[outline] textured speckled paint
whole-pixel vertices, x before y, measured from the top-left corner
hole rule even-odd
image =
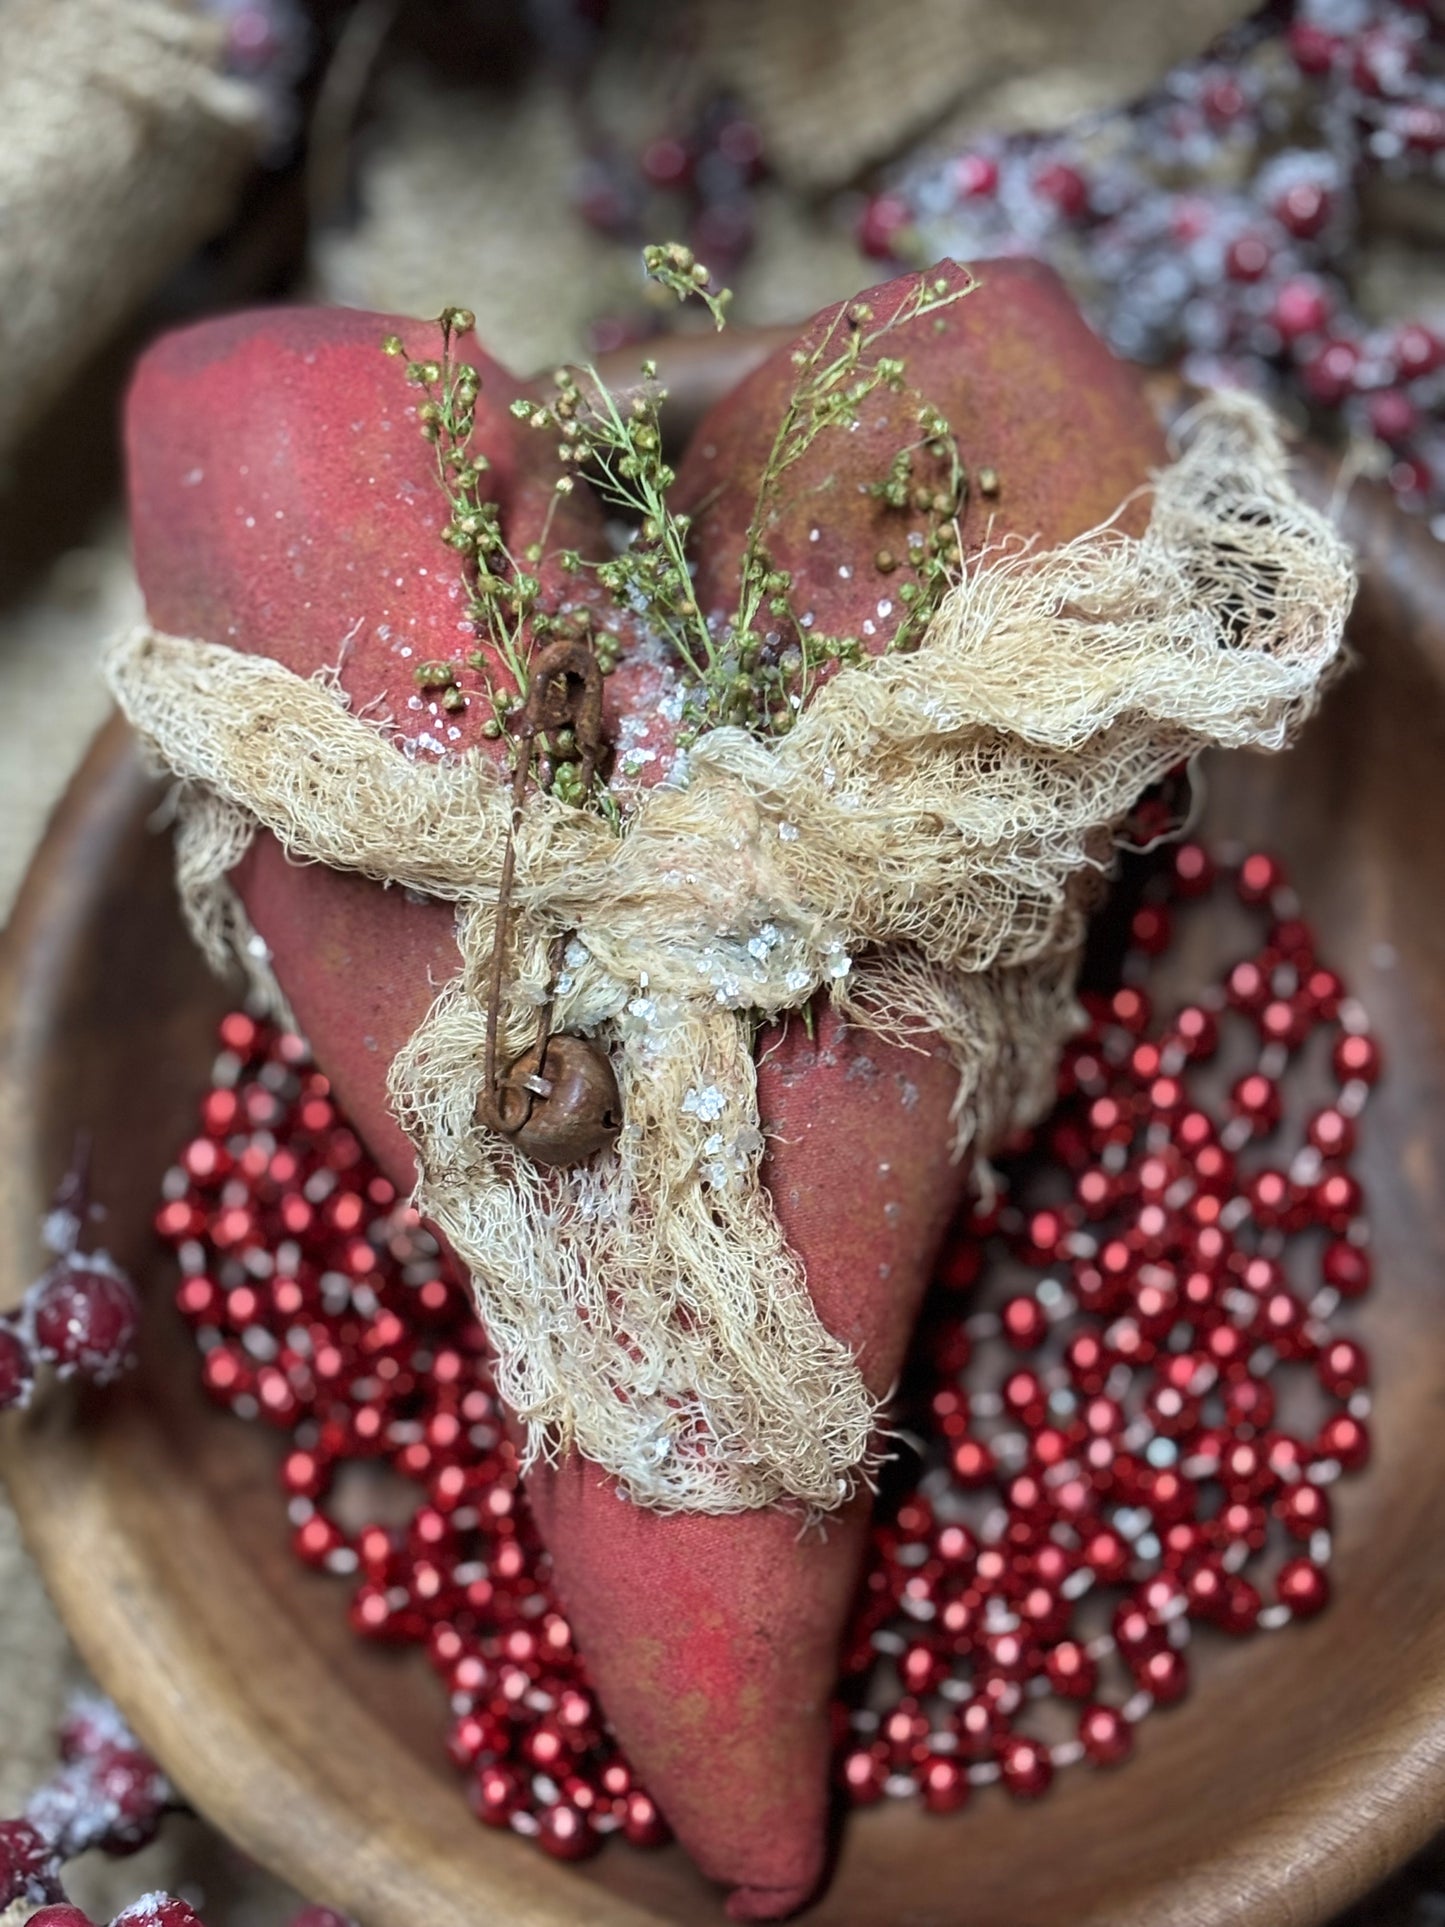
[[[827,1713],[844,1621],[855,1590],[871,1507],[866,1494],[810,1531],[793,1512],[773,1509],[721,1519],[664,1517],[618,1502],[608,1480],[573,1455],[557,1472],[541,1468],[528,1483],[590,1669],[632,1755],[703,1871],[737,1889],[731,1908],[740,1917],[769,1917],[802,1902],[820,1878],[825,1841],[830,1735]],[[943,1058],[880,1044],[823,1013],[812,1042],[800,1021],[760,1048],[760,1108],[771,1133],[766,1172],[781,1221],[803,1264],[823,1323],[855,1347],[871,1390],[882,1397],[896,1379],[932,1262],[955,1203],[962,1173],[948,1160],[948,1115],[957,1080]]]
[[[275,656],[303,674],[338,661],[347,692],[413,737],[436,736],[441,717],[412,703],[414,662],[469,650],[452,557],[437,538],[446,514],[399,366],[379,354],[380,337],[394,324],[417,353],[436,343],[423,325],[337,312],[278,310],[201,325],[152,349],[134,383],[128,424],[136,555],[151,617],[159,626]],[[776,1915],[803,1901],[821,1876],[827,1804],[828,1697],[867,1528],[866,1499],[807,1533],[782,1509],[722,1519],[656,1516],[622,1501],[609,1479],[574,1456],[532,1475],[528,1489],[592,1673],[625,1747],[701,1868],[732,1888],[740,1917]],[[875,1392],[895,1381],[933,1259],[964,1179],[947,1155],[952,1073],[936,1055],[881,1046],[824,1018],[813,1041],[798,1022],[760,1041],[759,1100],[769,1135],[767,1181],[824,1323],[854,1346]],[[1057,541],[1105,518],[1162,457],[1157,432],[1131,380],[1092,338],[1050,274],[1019,263],[985,267],[983,287],[905,344],[911,377],[955,420],[969,465],[994,465],[1002,481],[992,527]],[[315,867],[295,868],[262,836],[237,874],[244,898],[340,1099],[392,1175],[409,1184],[412,1155],[384,1104],[389,1062],[457,961],[450,908]],[[876,424],[850,440],[849,474],[800,472],[772,543],[822,630],[859,633],[886,592],[866,564],[881,541],[857,479],[877,473],[901,434]],[[679,478],[690,500],[710,495],[698,582],[704,608],[728,598],[757,473],[793,374],[786,354],[766,364],[702,424]],[[513,549],[532,538],[555,477],[548,441],[506,415],[510,379],[476,353],[485,380],[478,428]],[[649,702],[657,674],[640,664],[609,679],[608,715]],[[567,503],[568,540],[599,553],[596,515],[582,495]],[[482,705],[442,722],[446,749],[474,741]]]
[[[881,653],[901,620],[904,570],[879,571],[874,560],[882,549],[902,557],[908,528],[923,529],[924,516],[892,509],[867,492],[868,483],[885,479],[894,453],[920,436],[915,416],[921,400],[932,403],[951,422],[972,487],[961,524],[966,555],[1011,536],[1052,546],[1109,519],[1164,457],[1162,438],[1135,377],[1087,330],[1052,270],[1020,259],[985,263],[973,271],[978,285],[943,310],[895,325],[875,351],[904,359],[907,387],[897,396],[880,387],[860,404],[858,430],[824,432],[788,471],[764,532],[771,565],[792,574],[792,607],[822,635],[856,635],[870,653]],[[776,352],[701,421],[679,466],[676,497],[695,514],[699,540],[698,601],[706,614],[735,607],[744,540],[774,435],[799,378],[791,346]],[[945,263],[921,276],[906,276],[819,315],[799,339],[808,350],[832,333],[823,361],[831,361],[848,329],[847,310],[871,308],[875,330],[928,279],[966,286],[966,271]],[[939,486],[947,470],[918,451],[915,480]],[[1135,502],[1120,525],[1138,533],[1148,510]],[[1000,480],[996,497],[985,497],[977,479],[990,466]]]

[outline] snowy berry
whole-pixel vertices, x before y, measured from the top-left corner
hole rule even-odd
[[[0,1409],[23,1408],[28,1403],[34,1381],[34,1367],[30,1351],[17,1331],[8,1326],[0,1325]]]
[[[17,1901],[37,1903],[53,1900],[59,1895],[58,1859],[53,1847],[39,1829],[25,1819],[0,1820],[0,1914]]]
[[[101,1384],[108,1383],[122,1372],[130,1361],[139,1327],[139,1297],[129,1279],[102,1254],[71,1254],[46,1273],[30,1291],[26,1304],[36,1352],[66,1375],[77,1372]]]

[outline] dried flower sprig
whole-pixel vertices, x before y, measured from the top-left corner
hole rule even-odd
[[[942,278],[918,284],[896,311],[874,327],[874,311],[858,300],[840,311],[813,349],[798,349],[792,359],[798,375],[765,464],[744,544],[739,607],[729,626],[740,674],[750,682],[754,726],[782,733],[806,700],[814,672],[829,661],[857,661],[863,652],[858,638],[812,634],[791,607],[789,574],[772,566],[767,535],[778,514],[782,479],[828,430],[851,430],[859,424],[861,404],[881,386],[898,396],[907,391],[905,360],[876,351],[893,331],[910,322],[940,314],[977,285],[971,277],[953,288]],[[896,452],[886,479],[869,490],[891,506],[923,508],[933,520],[917,584],[904,584],[898,596],[906,608],[892,647],[904,648],[916,642],[943,593],[959,556],[955,530],[941,536],[940,527],[952,524],[966,499],[966,478],[955,435],[941,413],[919,397],[920,440]],[[945,486],[917,492],[910,487],[912,455],[921,448],[948,462]],[[760,626],[765,612],[790,624],[794,638],[779,648]],[[697,730],[713,721],[705,706],[684,722]]]
[[[648,278],[662,288],[675,294],[680,303],[694,297],[701,299],[711,314],[718,332],[724,328],[727,308],[732,300],[732,290],[725,288],[713,292],[711,271],[683,244],[672,242],[645,246],[643,250],[643,265]]]
[[[620,606],[629,607],[670,644],[691,674],[703,682],[712,672],[713,639],[693,597],[686,546],[691,518],[672,509],[666,496],[676,476],[663,455],[660,411],[667,392],[657,384],[655,363],[643,365],[644,384],[623,409],[594,369],[588,369],[585,388],[575,371],[562,367],[554,376],[554,399],[550,407],[526,404],[533,425],[554,425],[558,432],[561,461],[586,470],[602,501],[636,520],[631,540],[617,555],[592,564],[573,554],[562,557],[564,567],[595,570],[596,578]]]
[[[516,687],[510,692],[493,692],[502,714],[525,698],[527,687],[527,635],[548,628],[548,618],[537,606],[541,583],[532,571],[544,552],[546,534],[520,559],[511,552],[503,536],[497,505],[487,498],[485,479],[491,464],[485,452],[470,448],[482,378],[474,365],[454,358],[454,338],[470,331],[476,322],[470,309],[446,308],[439,317],[444,346],[440,361],[406,359],[406,379],[424,393],[417,410],[422,436],[435,448],[437,472],[451,515],[442,530],[442,540],[464,558],[470,617],[479,632],[493,641]],[[456,687],[455,666],[425,663],[415,672],[420,687]],[[382,344],[386,353],[400,357],[407,353],[401,337],[392,334]]]
[[[558,369],[549,400],[517,397],[510,413],[539,432],[555,431],[562,468],[540,539],[518,560],[505,545],[496,505],[485,498],[486,455],[470,449],[480,379],[472,366],[452,360],[453,338],[475,325],[468,310],[444,310],[441,362],[408,362],[407,375],[427,396],[418,410],[424,436],[437,448],[438,472],[452,512],[443,538],[466,559],[469,612],[479,631],[495,643],[515,688],[490,691],[494,712],[485,733],[499,736],[526,699],[529,647],[555,633],[587,634],[605,673],[616,665],[619,643],[580,607],[558,617],[539,607],[539,576],[555,504],[584,473],[602,500],[634,525],[626,544],[613,556],[591,560],[568,548],[555,552],[563,574],[594,581],[668,645],[690,680],[677,733],[680,748],[720,724],[776,736],[790,729],[818,673],[827,665],[862,660],[859,638],[821,634],[792,607],[790,573],[776,565],[768,544],[782,505],[783,481],[826,432],[857,428],[863,403],[881,387],[898,396],[909,393],[904,358],[882,351],[895,329],[942,313],[977,284],[938,278],[921,282],[880,322],[865,301],[843,307],[813,347],[794,353],[797,377],[763,469],[744,543],[737,608],[725,622],[709,621],[696,603],[688,550],[693,521],[668,502],[675,475],[664,454],[660,411],[667,397],[653,362],[643,364],[643,385],[621,402],[593,370]],[[923,516],[925,526],[874,557],[880,573],[904,566],[911,572],[896,593],[903,613],[889,647],[915,648],[961,563],[960,523],[970,485],[954,432],[940,410],[919,394],[916,438],[898,451],[867,491],[889,510]],[[721,330],[730,295],[686,246],[669,242],[643,249],[646,274],[680,300],[700,299]],[[566,744],[543,743],[539,771],[556,794],[581,803]],[[418,669],[448,708],[464,706],[456,665],[428,663]],[[394,336],[387,352],[405,353]],[[468,661],[485,670],[480,652]]]
[[[448,307],[439,318],[444,343],[440,361],[407,359],[407,379],[425,395],[417,410],[422,436],[436,449],[437,473],[451,512],[441,538],[464,559],[463,579],[470,619],[477,632],[494,642],[513,687],[487,686],[493,713],[482,729],[492,739],[508,733],[508,719],[523,710],[529,690],[531,654],[536,645],[557,635],[586,640],[590,621],[584,610],[556,616],[540,605],[541,582],[536,570],[543,559],[556,505],[574,486],[569,474],[558,477],[539,538],[518,558],[505,542],[498,507],[487,495],[488,455],[471,447],[481,376],[473,364],[455,359],[454,341],[476,325],[471,310]],[[565,801],[581,805],[593,788],[577,774],[577,747],[569,731],[561,730],[528,741],[540,784]],[[460,686],[460,664],[426,660],[413,671],[418,688],[433,693],[449,713],[464,709],[468,701]],[[606,636],[592,642],[600,670],[609,674],[617,661],[615,637]],[[547,412],[520,398],[511,404],[512,412],[540,427],[550,424]],[[468,666],[486,675],[492,665],[480,649],[468,656]],[[402,357],[407,350],[395,334],[382,343],[386,353]],[[563,556],[572,574],[583,567],[580,556]]]

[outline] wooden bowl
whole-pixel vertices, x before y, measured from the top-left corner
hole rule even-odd
[[[0,1090],[0,1299],[13,1303],[42,1263],[37,1226],[80,1127],[94,1131],[96,1195],[110,1208],[104,1239],[150,1294],[139,1372],[103,1396],[55,1388],[0,1428],[0,1456],[29,1543],[85,1659],[196,1807],[243,1847],[310,1895],[352,1911],[370,1927],[565,1927],[721,1920],[721,1905],[676,1849],[645,1855],[616,1844],[575,1870],[475,1823],[445,1754],[443,1692],[419,1656],[378,1652],[347,1630],[342,1591],[291,1558],[275,1476],[281,1439],[223,1416],[201,1397],[191,1340],[167,1302],[173,1274],[149,1232],[158,1182],[194,1111],[225,999],[193,953],[173,909],[168,842],[147,821],[156,797],[114,725],[86,761],[37,858],[4,947],[5,1058]],[[1380,1386],[1374,1461],[1340,1496],[1335,1605],[1313,1624],[1213,1652],[1186,1704],[1142,1728],[1137,1761],[1116,1775],[1072,1774],[1038,1807],[986,1795],[947,1821],[894,1802],[849,1820],[829,1890],[807,1917],[819,1927],[944,1926],[1307,1927],[1359,1894],[1424,1841],[1445,1815],[1445,1489],[1438,1467],[1445,1400],[1445,834],[1445,641],[1420,612],[1445,607],[1440,556],[1423,532],[1369,506],[1354,513],[1370,567],[1354,633],[1361,659],[1290,758],[1215,763],[1206,831],[1243,836],[1283,853],[1330,957],[1365,999],[1387,1048],[1388,1074],[1370,1115],[1364,1162],[1376,1231],[1377,1289],[1361,1317]]]

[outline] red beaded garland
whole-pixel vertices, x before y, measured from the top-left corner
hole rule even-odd
[[[1132,1728],[1119,1709],[1096,1703],[1086,1708],[1080,1720],[1079,1737],[1086,1756],[1091,1763],[1102,1766],[1118,1765],[1129,1756],[1133,1746]]]
[[[920,1779],[923,1802],[928,1811],[936,1813],[953,1812],[965,1804],[970,1790],[966,1769],[957,1759],[941,1756],[929,1759],[922,1769]]]
[[[553,1857],[569,1861],[585,1858],[597,1850],[600,1842],[586,1811],[564,1798],[543,1805],[538,1816],[537,1840],[539,1845]]]
[[[1110,1767],[1128,1758],[1139,1718],[1186,1695],[1192,1629],[1244,1637],[1320,1611],[1329,1599],[1330,1481],[1368,1457],[1366,1351],[1330,1320],[1371,1281],[1362,1192],[1352,1173],[1362,1095],[1380,1074],[1379,1052],[1339,980],[1319,965],[1278,860],[1256,853],[1232,864],[1189,842],[1144,887],[1121,984],[1088,1002],[1092,1024],[1061,1067],[1061,1108],[1005,1173],[999,1201],[966,1217],[944,1256],[925,1349],[933,1370],[906,1421],[932,1443],[911,1488],[881,1502],[861,1609],[846,1642],[836,1779],[852,1805],[913,1794],[932,1812],[957,1811],[983,1785],[1035,1799],[1072,1760]],[[452,1699],[449,1747],[481,1821],[528,1835],[554,1857],[580,1859],[614,1831],[638,1846],[667,1839],[666,1821],[630,1773],[596,1706],[529,1517],[468,1299],[415,1214],[369,1164],[299,1042],[233,1012],[198,1136],[184,1147],[155,1219],[182,1259],[176,1305],[195,1331],[210,1395],[292,1435],[278,1468],[299,1559],[352,1581],[351,1622],[361,1637],[425,1646]],[[1185,908],[1224,884],[1266,925],[1259,949],[1171,1014],[1146,982]],[[387,1464],[419,1489],[409,1526],[344,1529],[327,1508],[336,1473],[357,1458]],[[1295,1105],[1290,1072],[1312,1036],[1332,1027],[1336,1100]],[[1228,1036],[1251,1040],[1258,1059],[1218,1105],[1191,1081],[1211,1069]],[[1279,1429],[1274,1381],[1295,1373],[1317,1402],[1300,1435]],[[1034,1708],[1039,1694],[1073,1706],[1076,1738],[1045,1741]],[[1081,1632],[1077,1604],[1102,1592],[1108,1632]],[[1297,1237],[1326,1231],[1314,1278],[1292,1256]],[[1272,1581],[1240,1570],[1275,1543],[1288,1551]],[[1299,1150],[1276,1147],[1288,1120]]]
[[[1004,1742],[999,1763],[1003,1784],[1016,1798],[1029,1799],[1040,1797],[1051,1785],[1054,1769],[1049,1748],[1041,1742],[1015,1733]]]
[[[1279,1600],[1297,1616],[1308,1617],[1322,1610],[1329,1600],[1329,1578],[1320,1566],[1309,1559],[1298,1558],[1289,1561],[1281,1567],[1276,1579],[1276,1590]]]

